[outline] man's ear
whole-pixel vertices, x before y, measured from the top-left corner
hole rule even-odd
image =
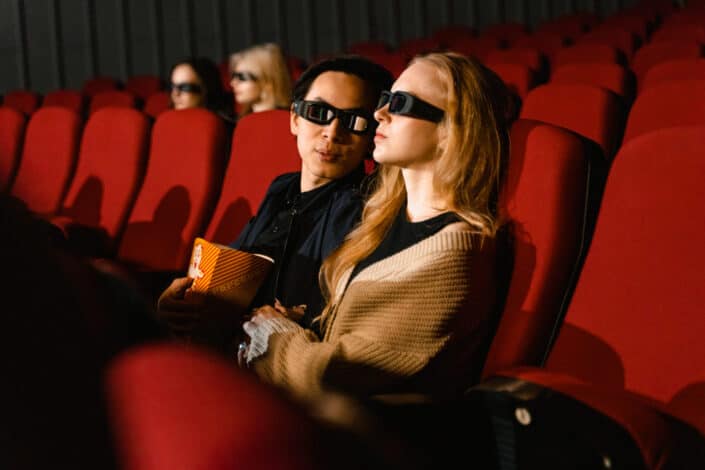
[[[290,130],[293,135],[296,136],[298,135],[298,117],[299,117],[294,111],[294,105],[292,104],[290,108]]]

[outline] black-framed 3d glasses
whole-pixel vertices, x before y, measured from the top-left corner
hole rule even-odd
[[[231,75],[231,79],[236,79],[239,81],[256,81],[258,80],[257,76],[250,72],[232,72]]]
[[[350,132],[358,134],[363,134],[374,129],[377,123],[371,116],[364,114],[360,111],[346,110],[342,110],[320,101],[311,101],[299,100],[294,102],[294,112],[298,115],[307,120],[316,124],[323,125],[327,125],[337,117],[342,125]]]
[[[387,91],[383,91],[378,102],[376,109],[380,109],[389,104],[388,113],[426,120],[433,122],[439,122],[443,119],[444,111],[406,92],[400,91],[393,92]]]
[[[180,93],[187,93],[200,94],[202,91],[202,87],[196,83],[191,83],[186,82],[182,83],[170,83],[170,90],[172,91],[176,90]]]

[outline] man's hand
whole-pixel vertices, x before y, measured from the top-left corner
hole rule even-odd
[[[193,279],[186,277],[174,279],[170,285],[161,295],[157,304],[157,318],[167,324],[171,331],[177,334],[183,334],[191,332],[195,327],[201,318],[205,302],[203,297],[195,293],[191,289]]]

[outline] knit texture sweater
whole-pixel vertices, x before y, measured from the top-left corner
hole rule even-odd
[[[455,223],[446,227],[438,233],[406,249],[365,268],[347,285],[351,270],[341,279],[334,296],[333,307],[322,324],[323,338],[283,318],[267,320],[265,344],[259,339],[263,354],[252,362],[251,366],[261,378],[305,398],[313,398],[322,391],[341,391],[367,397],[383,394],[413,393],[434,396],[456,395],[477,380],[483,362],[492,309],[495,305],[495,254],[494,241],[469,232],[465,223]]]

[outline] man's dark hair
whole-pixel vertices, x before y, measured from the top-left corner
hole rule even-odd
[[[368,91],[375,100],[380,96],[382,91],[390,89],[394,79],[391,73],[384,67],[363,57],[354,55],[344,55],[323,60],[309,67],[300,77],[295,84],[293,90],[292,97],[294,101],[303,99],[308,92],[314,80],[320,75],[326,72],[334,71],[341,72],[356,76],[365,82]]]

